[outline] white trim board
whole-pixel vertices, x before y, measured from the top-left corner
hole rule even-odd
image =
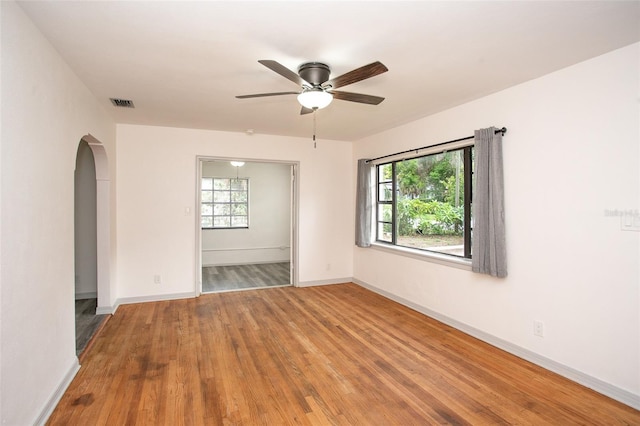
[[[231,251],[240,251],[263,250],[273,250],[277,249],[282,251],[290,248],[290,246],[273,246],[269,247],[248,247],[226,248],[203,248],[202,251],[205,252]],[[217,229],[215,228],[205,228],[208,229]]]
[[[118,298],[113,306],[109,306],[97,307],[96,314],[115,314],[115,313],[120,305],[152,302],[172,300],[194,298],[199,296],[194,292],[185,292],[183,293],[176,293],[160,295],[155,295],[119,298]],[[353,277],[347,277],[345,278],[338,278],[326,280],[321,280],[302,282],[297,285],[291,284],[283,285],[282,287],[290,286],[299,287],[307,287],[324,285],[328,285],[349,283],[353,281]]]
[[[157,295],[153,295],[132,297],[118,298],[113,306],[98,307],[96,311],[97,314],[115,314],[120,305],[152,302],[172,300],[194,298],[198,297],[195,291],[193,292],[176,293]]]
[[[202,267],[207,267],[230,266],[239,266],[248,265],[265,264],[286,263],[290,263],[290,262],[289,258],[285,260],[276,260],[262,261],[242,262],[238,263],[238,262],[231,263],[209,264],[203,264]]]
[[[78,358],[74,357],[72,364],[67,372],[62,379],[60,383],[45,404],[38,417],[32,424],[38,426],[45,425],[50,416],[51,415],[80,368],[80,364]]]
[[[96,315],[114,314],[117,308],[115,305],[113,306],[98,306],[96,309]]]
[[[175,293],[158,295],[154,295],[133,297],[118,298],[115,303],[116,309],[121,305],[130,304],[152,302],[172,300],[193,298],[197,297],[195,292],[185,292],[183,293]]]
[[[296,287],[307,287],[327,285],[342,284],[353,282],[353,277],[347,277],[345,278],[337,278],[325,280],[320,280],[300,282],[298,284]]]
[[[354,283],[443,323],[496,347],[553,372],[636,409],[640,410],[640,396],[582,372],[507,341],[446,316],[362,281],[354,278]]]

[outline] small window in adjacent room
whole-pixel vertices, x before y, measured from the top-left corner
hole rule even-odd
[[[201,190],[201,228],[212,229],[248,228],[249,179],[245,178],[211,178],[207,177],[202,179]]]
[[[471,210],[472,196],[471,192],[473,145],[461,148],[377,165],[376,172],[376,238],[378,242],[467,258],[471,258],[471,237],[472,225]]]

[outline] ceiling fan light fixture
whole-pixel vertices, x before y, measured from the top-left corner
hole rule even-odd
[[[230,161],[230,164],[235,167],[242,167],[245,163],[246,162],[240,161]]]
[[[304,107],[310,109],[320,109],[324,108],[330,104],[333,99],[333,97],[330,93],[318,88],[306,90],[299,94],[297,98],[299,103]]]

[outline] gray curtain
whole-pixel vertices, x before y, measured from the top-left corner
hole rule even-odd
[[[475,191],[473,195],[473,231],[472,254],[472,271],[487,274],[498,277],[507,277],[505,231],[504,204],[504,186],[502,158],[502,132],[496,134],[494,126],[486,129],[476,130],[474,134],[475,156]]]
[[[369,247],[371,244],[371,235],[373,208],[372,183],[372,171],[373,165],[369,163],[368,164],[366,159],[358,159],[356,198],[355,242],[358,247]]]

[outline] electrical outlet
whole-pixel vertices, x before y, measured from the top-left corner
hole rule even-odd
[[[326,265],[326,271],[330,271],[331,269],[331,265],[332,264],[328,263]]]
[[[154,284],[161,284],[161,276],[159,275],[154,275]]]
[[[536,320],[534,322],[533,333],[535,336],[544,337],[544,324],[542,321]]]

